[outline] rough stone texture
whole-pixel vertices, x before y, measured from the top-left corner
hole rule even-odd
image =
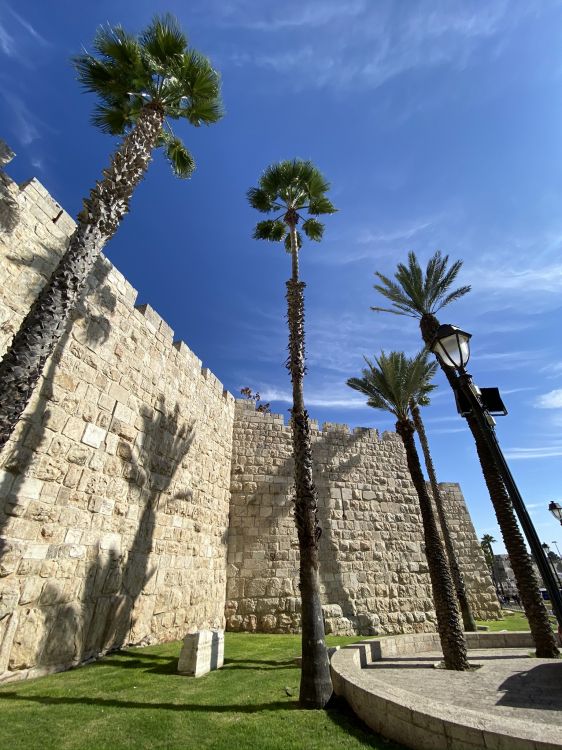
[[[289,431],[281,416],[258,414],[248,402],[238,403],[234,433],[235,400],[183,342],[173,342],[173,331],[148,304],[135,307],[137,292],[106,258],[100,257],[89,282],[89,286],[22,419],[0,457],[0,680],[35,676],[76,664],[124,644],[171,640],[197,630],[224,627],[226,613],[229,628],[283,632],[297,630],[300,625],[296,535],[291,512],[292,463]],[[328,425],[314,433],[320,503],[322,583],[327,631],[343,633],[406,632],[432,630],[434,617],[418,509],[400,441],[395,435]],[[8,216],[0,235],[0,356],[66,246],[75,223],[35,178],[19,186],[0,170]],[[477,582],[478,615],[494,617],[499,609],[487,598],[491,586],[473,548],[479,549],[459,490],[450,484],[467,574]],[[12,153],[0,143],[0,161],[8,161]]]
[[[183,637],[190,630],[223,627],[232,428],[234,399],[181,341],[174,344],[170,327],[148,306],[134,307],[137,292],[105,258],[99,259],[87,295],[45,371],[44,376],[13,437],[0,456],[0,675],[34,676],[76,663],[122,644],[169,640]],[[20,187],[4,176],[17,200],[19,220],[12,233],[0,235],[0,354],[4,352],[17,326],[65,247],[75,224],[36,179]]]
[[[423,546],[423,533],[416,492],[409,476],[402,443],[396,433],[386,433],[380,438],[375,430],[357,428],[352,434],[345,425],[326,424],[321,431],[315,425],[312,434],[322,536],[320,540],[320,576],[327,632],[367,634],[433,631],[435,622],[429,576]],[[227,627],[232,630],[294,632],[300,627],[298,580],[298,548],[292,515],[293,472],[290,429],[281,416],[257,413],[250,402],[237,401],[234,426],[227,587]],[[498,617],[499,605],[458,485],[447,484],[446,502],[452,517],[452,531],[461,550],[461,566],[465,574],[477,617]]]
[[[178,673],[198,677],[202,676],[213,670],[220,669],[224,663],[224,630],[205,630],[187,635],[184,639],[178,663]]]
[[[445,512],[449,521],[451,535],[465,583],[470,604],[476,619],[492,619],[500,616],[500,608],[495,590],[485,558],[473,525],[460,487],[458,483],[440,483],[441,490]]]

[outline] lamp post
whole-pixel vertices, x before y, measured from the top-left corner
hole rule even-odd
[[[558,543],[555,541],[553,541],[552,544],[554,544],[556,548],[558,555],[559,559],[561,557],[560,548],[559,550]]]
[[[430,346],[431,351],[448,367],[454,368],[458,375],[455,396],[459,413],[464,416],[472,415],[477,422],[481,432],[487,443],[512,502],[522,528],[550,598],[553,610],[559,626],[559,633],[562,628],[562,596],[551,568],[521,495],[498,442],[494,427],[495,421],[492,415],[506,415],[507,411],[497,388],[478,388],[465,368],[470,357],[470,347],[469,342],[472,335],[451,324],[444,324],[439,327]],[[562,507],[560,519],[562,524]]]
[[[562,526],[562,506],[558,503],[552,500],[549,504],[548,509],[553,515],[560,523]]]

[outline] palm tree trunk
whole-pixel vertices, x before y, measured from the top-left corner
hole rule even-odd
[[[448,558],[450,568],[463,621],[464,630],[468,632],[476,632],[477,628],[466,593],[466,589],[453,544],[447,518],[444,509],[442,496],[438,485],[433,462],[430,452],[426,433],[419,407],[411,403],[411,411],[415,427],[418,434],[430,483]]]
[[[134,189],[144,176],[162,129],[163,113],[159,108],[147,105],[139,117],[136,126],[122,141],[103,177],[92,190],[78,218],[77,227],[70,240],[69,247],[62,257],[49,280],[38,296],[21,324],[0,364],[0,388],[2,395],[0,406],[0,451],[8,440],[27,405],[41,375],[45,364],[66,329],[70,314],[84,286],[95,261],[106,242],[112,237],[125,213]]]
[[[466,646],[461,625],[452,579],[448,565],[444,547],[441,541],[414,440],[414,424],[409,420],[397,421],[396,430],[401,437],[405,447],[408,466],[419,500],[422,518],[427,559],[430,575],[437,620],[437,626],[446,668],[460,671],[469,669]]]
[[[536,656],[542,658],[555,658],[559,654],[544,602],[539,591],[539,585],[532,566],[530,557],[518,524],[512,502],[486,440],[475,418],[469,415],[467,421],[474,438],[478,456],[490,497],[512,567],[523,606],[536,647]],[[439,326],[438,320],[432,315],[425,315],[421,318],[420,325],[423,341],[429,346]],[[454,392],[458,389],[456,381],[457,376],[437,358],[441,367]]]
[[[293,404],[291,421],[294,462],[295,492],[295,520],[299,542],[300,564],[299,573],[301,600],[302,642],[302,667],[299,702],[303,708],[324,708],[333,692],[325,636],[322,607],[320,601],[318,543],[321,533],[317,515],[318,507],[317,496],[312,473],[312,449],[308,414],[304,407],[303,383],[305,367],[304,330],[304,293],[305,283],[298,280],[298,251],[296,241],[296,226],[291,224],[292,277],[287,283],[288,320],[289,328],[289,354],[287,366],[291,376],[293,395]]]

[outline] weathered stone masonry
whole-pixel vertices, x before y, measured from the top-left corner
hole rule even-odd
[[[292,476],[289,434],[282,417],[258,414],[235,400],[183,342],[173,342],[173,330],[147,305],[135,306],[137,292],[105,258],[99,259],[86,296],[52,359],[14,436],[0,456],[0,679],[30,676],[64,668],[123,644],[175,639],[197,629],[224,626],[228,576],[227,625],[233,629],[287,631],[299,628],[296,537],[290,512]],[[322,522],[322,580],[328,629],[339,632],[396,632],[432,629],[433,614],[418,513],[401,446],[394,435],[330,427],[314,432]],[[0,222],[14,229],[0,234],[0,354],[5,350],[26,311],[65,248],[75,224],[36,179],[19,186],[0,171]],[[482,616],[497,614],[491,585],[459,490],[450,485],[465,569]],[[0,162],[7,153],[0,142]]]
[[[173,330],[147,305],[135,306],[137,291],[103,258],[96,266],[89,293],[49,364],[21,423],[0,458],[0,673],[35,674],[73,664],[122,643],[181,638],[190,630],[223,626],[226,577],[226,545],[234,400],[182,341],[173,343]],[[23,186],[9,185],[19,209],[18,225],[9,236],[0,236],[0,351],[4,351],[23,316],[63,250],[75,224],[35,179]]]
[[[360,428],[351,432],[347,426],[326,424],[321,431],[313,424],[313,445],[320,520],[323,531],[320,541],[321,585],[328,632],[365,634],[415,632],[434,630],[434,616],[429,575],[423,548],[423,535],[417,497],[409,475],[402,443],[397,434]],[[235,630],[293,631],[299,629],[298,548],[292,516],[293,472],[290,429],[281,416],[257,413],[249,403],[237,400],[234,427],[226,614],[228,627]],[[498,602],[458,484],[443,484],[453,537],[477,618],[497,617]]]

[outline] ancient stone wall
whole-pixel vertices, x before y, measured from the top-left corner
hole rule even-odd
[[[0,457],[0,675],[33,675],[71,665],[123,643],[176,639],[193,630],[224,625],[226,546],[234,400],[182,341],[173,343],[173,330],[147,305],[135,306],[137,292],[111,264],[101,257],[90,280],[87,295],[46,369],[23,419]],[[10,216],[0,216],[7,231],[0,234],[0,354],[4,352],[20,322],[65,247],[75,224],[36,179],[20,187],[2,174],[2,189],[12,200],[2,202]]]
[[[403,446],[396,433],[385,433],[380,438],[375,430],[357,429],[352,432],[344,425],[325,425],[320,431],[315,424],[312,433],[320,520],[323,531],[320,541],[320,571],[327,632],[367,634],[417,632],[434,629],[434,613],[417,497],[408,472]],[[292,514],[293,472],[290,430],[281,416],[257,413],[249,402],[237,401],[234,426],[227,587],[227,626],[233,630],[285,632],[298,630],[300,624],[298,582],[298,547]],[[496,617],[500,610],[459,486],[446,483],[446,500],[455,539],[461,550],[461,562],[477,617]]]
[[[462,492],[458,483],[444,483],[439,484],[445,512],[449,521],[449,525],[451,536],[463,575],[470,605],[477,619],[491,619],[500,615],[499,604],[488,566],[466,506]]]
[[[173,343],[173,332],[149,305],[135,305],[137,292],[103,256],[91,276],[86,293],[52,358],[13,437],[0,455],[0,680],[36,675],[73,665],[123,644],[171,640],[198,629],[219,627],[225,623],[225,594],[228,584],[227,621],[230,629],[286,632],[299,629],[298,550],[291,510],[292,470],[290,431],[280,416],[257,413],[249,402],[236,402],[182,341]],[[434,630],[434,616],[420,518],[401,443],[395,434],[327,425],[313,431],[321,526],[321,577],[327,632],[376,634]],[[0,170],[0,355],[5,351],[21,321],[67,245],[75,223],[36,179],[19,186]],[[445,485],[461,560],[478,617],[495,616],[498,611],[488,573],[458,485]],[[13,156],[0,140],[0,166]]]

